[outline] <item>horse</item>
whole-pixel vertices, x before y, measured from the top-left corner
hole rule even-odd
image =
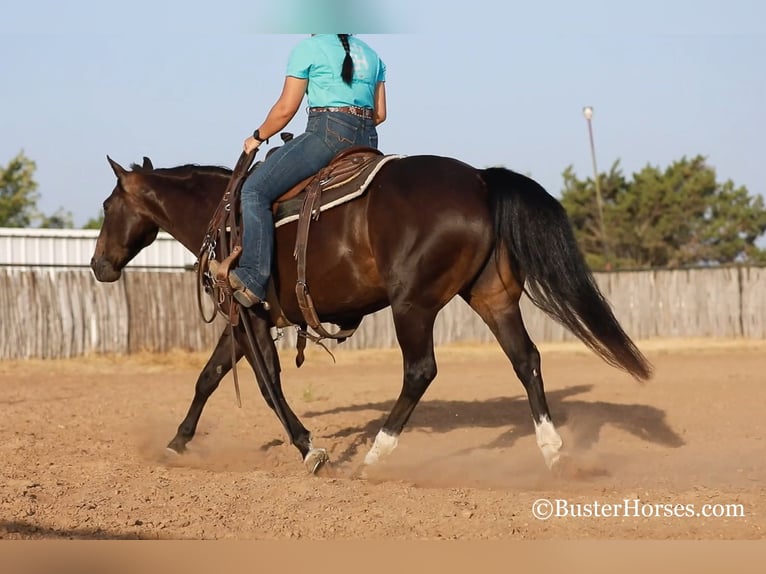
[[[375,176],[364,195],[325,212],[313,224],[307,252],[307,280],[320,321],[342,326],[355,324],[364,316],[390,306],[403,362],[403,379],[400,394],[364,458],[364,465],[373,465],[394,450],[409,418],[437,373],[432,332],[438,312],[458,295],[487,323],[526,391],[538,447],[549,470],[559,462],[563,442],[554,425],[545,396],[539,352],[525,328],[519,304],[523,292],[539,308],[566,327],[603,360],[642,381],[651,377],[652,366],[619,324],[583,258],[562,204],[533,179],[502,167],[479,169],[453,158],[417,154],[386,163]],[[107,156],[118,183],[103,204],[104,218],[90,266],[99,282],[118,281],[125,265],[154,239],[161,228],[197,254],[212,216],[233,173],[228,168],[192,164],[156,169],[148,158],[126,169]],[[266,368],[255,375],[262,394],[272,411],[278,401],[290,440],[313,473],[327,460],[326,450],[313,446],[311,435],[286,402],[281,386],[279,357],[271,333],[272,322],[266,310],[256,305],[245,318]],[[193,400],[168,448],[181,455],[192,438],[206,402],[232,365],[232,355],[255,363],[241,321],[234,329],[226,328],[196,382]],[[295,324],[304,323],[295,294],[296,268],[293,252],[297,223],[277,227],[273,281],[284,315]]]

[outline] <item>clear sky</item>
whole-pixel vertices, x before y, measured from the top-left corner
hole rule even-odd
[[[4,165],[22,149],[37,165],[41,210],[48,214],[61,207],[72,212],[78,227],[95,215],[115,184],[106,154],[126,166],[148,155],[158,168],[187,163],[234,165],[244,139],[259,125],[280,93],[288,51],[306,33],[336,31],[310,11],[330,3],[346,28],[375,47],[387,64],[388,119],[379,129],[381,150],[388,153],[449,155],[480,167],[503,165],[534,177],[554,195],[560,195],[563,170],[571,164],[580,179],[593,176],[583,105],[594,106],[593,126],[599,171],[606,171],[618,158],[627,176],[648,164],[664,167],[684,156],[705,155],[722,180],[730,179],[754,193],[766,194],[766,3],[759,0],[530,1],[340,0],[169,0],[96,1],[16,0],[0,8],[0,165]],[[306,115],[302,109],[287,129],[302,132]]]

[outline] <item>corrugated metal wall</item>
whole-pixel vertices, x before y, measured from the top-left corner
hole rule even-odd
[[[50,229],[28,229],[0,228],[0,267],[24,267],[31,268],[44,266],[63,267],[85,267],[89,266],[99,232],[94,230]],[[154,242],[148,247],[141,251],[128,267],[132,268],[181,269],[194,264],[196,257],[167,233],[161,231]]]

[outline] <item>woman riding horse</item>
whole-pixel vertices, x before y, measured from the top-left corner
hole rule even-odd
[[[285,127],[296,113],[305,93],[308,98],[309,114],[306,132],[274,151],[244,183],[241,194],[243,224],[242,253],[238,267],[228,276],[236,299],[242,306],[249,307],[265,300],[267,283],[271,274],[274,233],[271,206],[275,200],[293,186],[317,172],[342,150],[354,145],[378,148],[377,125],[386,120],[385,65],[374,50],[360,40],[348,34],[328,35],[312,35],[300,42],[290,54],[282,93],[265,120],[243,144],[247,155]]]

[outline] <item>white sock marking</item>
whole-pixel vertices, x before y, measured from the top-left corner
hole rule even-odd
[[[546,464],[550,470],[559,458],[559,452],[562,446],[563,442],[560,436],[555,429],[554,425],[547,416],[543,415],[539,423],[534,420],[535,431],[537,443],[543,454]]]
[[[368,465],[376,463],[383,457],[391,453],[396,447],[398,443],[398,436],[391,435],[381,430],[376,437],[373,445],[368,453],[366,454],[364,462]]]

